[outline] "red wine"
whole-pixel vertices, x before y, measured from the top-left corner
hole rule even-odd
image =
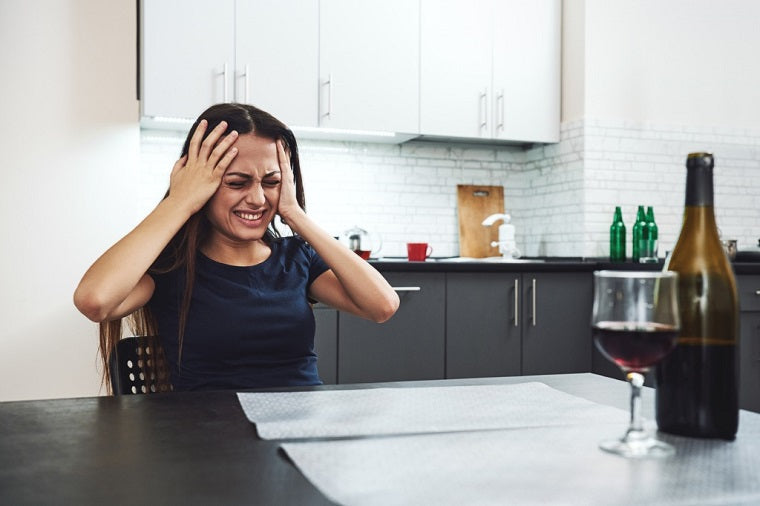
[[[636,324],[629,322],[598,322],[592,329],[595,342],[598,349],[609,359],[613,361],[626,372],[644,372],[674,349],[678,332],[674,326],[655,323]]]
[[[655,376],[657,388],[656,407],[658,425],[661,431],[693,437],[719,438],[733,440],[738,428],[738,395],[736,387],[736,376],[737,372],[735,347],[731,345],[693,345],[680,343],[669,357],[669,362],[658,365]],[[714,381],[715,376],[731,377],[729,381]],[[695,381],[694,369],[700,371]]]

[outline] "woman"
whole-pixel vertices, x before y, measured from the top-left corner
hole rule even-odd
[[[320,301],[339,310],[381,323],[398,309],[399,297],[375,269],[320,228],[306,215],[296,139],[290,130],[274,117],[250,105],[218,104],[205,111],[192,126],[179,159],[172,168],[168,194],[138,226],[108,250],[86,272],[74,294],[74,304],[88,318],[100,324],[100,347],[106,385],[111,389],[106,364],[121,335],[121,319],[129,315],[134,332],[159,336],[168,362],[174,390],[246,388],[320,384],[313,349],[314,319],[310,302]],[[281,238],[273,222],[277,214],[297,235]]]

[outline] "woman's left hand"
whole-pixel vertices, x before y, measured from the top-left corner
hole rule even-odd
[[[289,223],[289,219],[293,217],[298,213],[303,212],[297,201],[295,179],[291,165],[289,154],[285,151],[283,140],[279,139],[276,142],[279,167],[281,172],[281,188],[277,212],[286,223]]]

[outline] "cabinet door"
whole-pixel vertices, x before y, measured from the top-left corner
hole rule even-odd
[[[235,100],[254,105],[270,113],[289,126],[317,127],[318,111],[319,18],[319,0],[237,0],[235,31],[236,47]]]
[[[521,371],[521,362],[519,292],[520,274],[466,273],[448,273],[447,278],[446,327],[446,378],[453,378],[519,375]]]
[[[560,117],[560,79],[561,11],[560,0],[499,0],[494,3],[494,41],[493,82],[494,89],[493,134],[494,138],[533,142],[558,142]]]
[[[740,373],[740,408],[760,412],[760,312],[742,312],[740,316],[741,331],[740,336],[740,357],[739,361]]]
[[[339,319],[338,381],[343,383],[436,379],[444,379],[444,324],[445,282],[443,273],[389,273],[383,273],[390,285],[408,290],[399,290],[400,306],[396,314],[388,321],[382,324],[373,323],[342,312]],[[420,288],[410,292],[409,288]]]
[[[401,0],[370,1],[366,0],[320,0],[320,40],[321,126],[334,128],[417,133],[419,128],[418,98],[419,94],[419,1]]]
[[[592,294],[593,290],[591,273],[523,273],[522,351],[523,363],[522,371],[523,375],[587,372],[591,370],[591,346],[592,342],[591,327]]]
[[[318,359],[318,370],[320,377],[324,384],[337,384],[337,355],[338,311],[323,305],[319,304],[314,307],[314,312],[316,328],[314,346]]]
[[[232,99],[234,65],[235,61],[234,36],[234,0],[221,0],[213,3],[203,0],[151,0],[141,2],[141,99],[142,115],[150,117],[195,118],[210,105]]]
[[[491,2],[471,2],[467,0],[421,0],[420,29],[420,133],[428,135],[463,137],[490,137],[490,126],[492,119],[489,114],[491,99],[492,63]]]
[[[740,332],[739,355],[740,385],[740,408],[760,412],[760,276],[754,275],[741,275],[736,277],[740,304]]]

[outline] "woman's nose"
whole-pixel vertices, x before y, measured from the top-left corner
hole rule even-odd
[[[260,206],[265,204],[265,198],[263,188],[260,183],[255,183],[251,185],[251,186],[246,196],[246,202],[253,205]]]

